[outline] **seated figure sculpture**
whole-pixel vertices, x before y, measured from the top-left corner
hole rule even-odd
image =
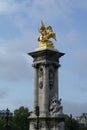
[[[50,102],[50,115],[54,116],[58,116],[59,114],[63,114],[62,110],[63,108],[61,105],[61,99],[59,100],[58,101],[56,97],[53,97]]]

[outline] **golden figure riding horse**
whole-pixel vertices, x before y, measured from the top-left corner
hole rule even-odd
[[[47,28],[42,21],[41,24],[42,22],[42,25],[39,30],[39,31],[41,34],[42,35],[38,37],[38,41],[42,43],[47,42],[52,42],[48,39],[52,38],[56,40],[56,35],[53,31],[52,27],[51,26],[47,26]]]

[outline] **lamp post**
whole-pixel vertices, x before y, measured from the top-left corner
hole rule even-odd
[[[10,126],[9,125],[8,120],[10,112],[8,108],[6,110],[6,125],[5,126],[6,130],[8,130]]]
[[[0,110],[0,118],[2,119],[6,119],[6,124],[5,122],[4,128],[7,130],[11,127],[10,126],[8,122],[9,117],[12,117],[13,115],[12,111],[11,113],[10,110],[8,108],[5,110]]]
[[[70,130],[73,130],[72,118],[72,114],[70,114]]]
[[[39,106],[36,106],[35,109],[35,113],[37,117],[36,130],[39,130]]]

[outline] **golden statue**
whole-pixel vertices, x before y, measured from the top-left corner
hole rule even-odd
[[[51,26],[47,26],[47,28],[42,21],[41,23],[42,25],[39,30],[39,31],[41,34],[42,35],[38,37],[38,41],[41,42],[46,42],[51,41],[48,39],[53,38],[56,40],[56,35],[53,31],[52,27]]]
[[[40,34],[41,34],[38,38],[39,43],[40,41],[40,46],[38,47],[39,49],[42,48],[54,48],[52,41],[48,40],[51,38],[55,39],[56,41],[56,35],[53,31],[52,27],[51,26],[47,26],[47,28],[42,21],[41,24],[42,24],[39,30]]]

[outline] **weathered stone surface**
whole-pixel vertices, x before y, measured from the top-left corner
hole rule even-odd
[[[63,108],[59,99],[59,95],[58,76],[58,69],[60,66],[59,62],[59,58],[65,54],[55,50],[56,51],[49,49],[43,49],[45,50],[40,50],[29,53],[28,54],[33,57],[33,65],[35,73],[34,84],[34,109],[35,107],[35,106],[39,106],[39,110],[40,114],[38,118],[39,118],[39,124],[40,130],[64,130],[64,123]],[[29,119],[30,121],[30,130],[35,130],[36,120],[36,116],[34,112],[33,112],[30,117]],[[56,100],[54,101],[51,100],[55,97],[56,97]]]

